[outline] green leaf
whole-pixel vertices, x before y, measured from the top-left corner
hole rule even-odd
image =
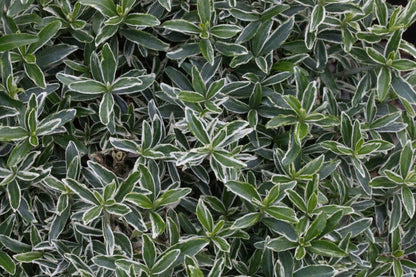
[[[266,197],[264,198],[263,203],[263,204],[268,206],[274,203],[278,198],[278,197],[280,194],[281,187],[280,184],[276,184],[278,185],[274,185],[269,191]]]
[[[297,242],[293,242],[288,240],[284,237],[280,237],[275,239],[270,240],[267,244],[267,248],[269,248],[276,252],[280,252],[285,251],[296,248],[298,245],[298,243]]]
[[[225,56],[233,57],[234,56],[244,55],[248,54],[248,50],[243,46],[238,44],[232,43],[228,43],[220,41],[216,41],[215,46],[216,50],[220,53]]]
[[[0,52],[4,51],[8,51],[16,48],[34,43],[38,41],[39,39],[37,36],[29,34],[21,33],[18,33],[14,34],[10,34],[2,35],[0,38]]]
[[[130,192],[132,193],[127,194],[125,198],[125,200],[131,202],[144,209],[152,209],[153,207],[153,202],[145,195],[140,193],[134,192]]]
[[[366,51],[367,55],[374,61],[377,63],[384,65],[386,64],[386,60],[384,56],[376,50],[372,48],[368,47],[367,46]]]
[[[408,142],[403,148],[400,155],[400,172],[402,179],[406,179],[409,174],[410,168],[412,167],[414,159],[413,158],[413,151],[412,146],[410,142]]]
[[[129,94],[131,89],[135,92],[142,90],[140,87],[142,86],[146,86],[146,84],[138,77],[119,77],[121,78],[117,78],[111,87],[114,94],[120,94],[118,95],[125,94]]]
[[[390,53],[395,52],[398,50],[399,46],[402,36],[403,30],[399,30],[401,29],[397,30],[391,35],[391,36],[387,43],[385,48],[384,55],[386,57],[390,56]]]
[[[314,175],[319,172],[319,171],[322,167],[324,162],[324,155],[322,155],[317,158],[309,162],[297,172],[297,175],[302,176],[310,176]]]
[[[350,147],[351,146],[352,128],[352,123],[350,118],[346,113],[342,113],[341,116],[341,133],[343,140],[346,145]]]
[[[158,0],[158,1],[162,7],[163,6],[167,11],[170,11],[171,9],[172,4],[171,1],[173,0]]]
[[[25,71],[30,79],[38,86],[42,88],[46,88],[46,84],[44,75],[42,71],[37,64],[33,63],[24,63],[24,67]]]
[[[156,249],[154,244],[150,237],[146,235],[143,235],[142,238],[142,243],[143,241],[142,248],[143,258],[147,267],[152,268],[155,262],[156,258]]]
[[[142,148],[145,149],[149,149],[152,144],[153,137],[152,130],[149,124],[145,121],[143,121],[142,128]]]
[[[398,95],[411,103],[416,103],[416,92],[408,82],[400,76],[396,74],[392,74],[392,80],[391,84],[393,89]]]
[[[89,80],[78,81],[70,84],[69,87],[70,89],[80,93],[94,95],[105,93],[107,91],[107,87],[102,83],[94,80],[89,79]]]
[[[315,5],[312,11],[310,22],[309,31],[311,32],[316,31],[321,23],[324,22],[325,18],[325,8],[323,5],[319,4],[317,5]]]
[[[323,265],[310,265],[301,268],[294,272],[293,277],[302,277],[306,276],[311,277],[333,277],[335,273],[335,271],[331,266]]]
[[[178,95],[178,99],[179,99],[186,102],[193,103],[198,103],[203,102],[206,100],[205,97],[197,92],[191,91],[180,91]]]
[[[175,266],[183,262],[185,255],[192,256],[193,256],[200,252],[206,246],[209,244],[209,240],[207,238],[199,237],[194,237],[181,241],[177,243],[173,246],[169,248],[168,248],[167,252],[176,249],[180,251],[180,255],[179,256],[174,264],[174,266]]]
[[[197,3],[197,9],[200,20],[202,24],[209,24],[211,16],[211,5],[210,0],[198,0]]]
[[[388,95],[389,91],[390,91],[391,81],[392,75],[391,77],[391,72],[388,68],[384,67],[381,67],[379,72],[377,76],[377,94],[378,98],[380,101],[384,101]]]
[[[149,168],[142,164],[139,164],[139,169],[141,173],[140,183],[142,187],[151,192],[154,194],[157,192],[156,189],[156,184]]]
[[[344,51],[348,53],[350,52],[356,39],[355,38],[353,34],[348,28],[343,28],[345,29],[341,29],[342,33],[342,36],[344,44]]]
[[[154,16],[150,14],[138,13],[131,13],[129,14],[128,14],[124,22],[128,25],[137,26],[142,26],[151,27],[155,26],[160,25],[160,21]]]
[[[234,36],[241,31],[241,28],[239,26],[226,24],[218,24],[220,25],[216,25],[210,29],[211,34],[216,37],[224,39],[226,39],[230,38]]]
[[[177,188],[175,189],[170,189],[164,192],[161,197],[158,198],[157,201],[158,206],[162,206],[172,204],[178,202],[193,191],[189,188]]]
[[[201,31],[199,27],[192,23],[186,20],[182,19],[175,19],[173,20],[169,20],[164,22],[162,25],[166,29],[182,33],[193,34],[199,34]]]
[[[138,183],[140,176],[140,172],[132,172],[127,178],[118,188],[114,198],[117,202],[122,202],[122,201],[134,188],[136,184],[137,183]]]
[[[102,53],[102,61],[101,66],[102,76],[105,83],[112,84],[114,80],[117,68],[117,62],[115,57],[108,43],[107,43],[103,46]]]
[[[231,8],[231,13],[234,17],[239,19],[243,21],[256,21],[260,19],[259,15],[253,12],[247,11],[241,9],[233,8],[232,10]]]
[[[326,214],[322,213],[316,216],[316,217],[308,228],[304,237],[305,241],[310,241],[315,238],[319,236],[325,228],[326,224]]]
[[[70,253],[65,253],[65,257],[76,269],[81,271],[86,276],[91,277],[93,276],[93,272],[92,271],[84,261],[77,255]],[[56,242],[55,243],[56,245]]]
[[[306,254],[306,250],[304,246],[300,246],[300,245],[296,247],[294,256],[296,260],[300,260],[304,258]]]
[[[222,274],[225,262],[225,258],[219,258],[221,259],[216,259],[213,266],[212,266],[211,270],[208,275],[207,277],[210,277],[221,276]]]
[[[67,123],[71,121],[75,118],[77,112],[76,109],[66,109],[55,113],[53,113],[42,119],[38,124],[37,129],[37,133],[38,135],[42,135],[51,134],[57,132],[57,129],[63,126]]]
[[[406,59],[397,59],[399,60],[394,60],[391,65],[394,68],[401,71],[408,71],[416,69],[416,62]]]
[[[313,240],[311,243],[311,247],[307,249],[317,254],[328,257],[334,257],[339,258],[343,257],[347,255],[347,253],[332,242],[325,240]]]
[[[305,123],[303,123],[298,122],[295,126],[294,137],[298,144],[300,144],[303,139],[308,135],[309,131],[309,125]]]
[[[29,53],[33,53],[35,52],[43,46],[50,40],[54,37],[61,27],[62,25],[61,21],[57,20],[48,24],[44,27],[42,29],[38,34],[38,36],[39,40],[31,44],[28,48],[26,52]]]
[[[6,236],[2,234],[0,234],[0,243],[6,248],[11,251],[15,253],[23,253],[31,251],[32,247],[29,245],[18,240],[13,239],[8,236]]]
[[[106,201],[112,199],[114,195],[117,185],[115,181],[116,180],[114,180],[109,183],[110,184],[105,185],[104,190],[102,194],[102,197],[104,201]],[[100,196],[99,198],[101,198]]]
[[[159,257],[157,261],[151,269],[152,273],[155,274],[160,274],[164,272],[171,267],[178,258],[181,252],[179,249],[174,249],[164,253],[164,254]]]
[[[296,223],[299,221],[298,220],[295,213],[293,209],[287,207],[275,206],[271,206],[273,207],[268,207],[265,209],[266,213],[275,218],[276,219],[286,222],[291,223]]]
[[[114,138],[110,138],[110,142],[113,147],[114,147],[121,150],[132,153],[139,153],[140,149],[140,147],[138,144],[131,140]]]
[[[255,60],[256,64],[264,73],[268,73],[269,71],[269,67],[267,63],[267,60],[263,57],[256,57]]]
[[[19,185],[16,180],[14,180],[7,185],[7,193],[9,200],[11,206],[13,210],[17,210],[19,208],[21,201],[21,189]]]
[[[375,10],[376,16],[381,25],[385,26],[386,25],[387,25],[388,12],[386,2],[381,0],[377,0],[375,1],[375,5],[376,9]]]
[[[271,51],[278,49],[286,40],[289,36],[292,31],[294,24],[294,18],[292,17],[286,21],[281,24],[267,39],[260,51],[259,55],[265,55],[267,54]]]
[[[237,168],[246,167],[246,164],[236,159],[228,154],[224,151],[215,151],[212,153],[212,157],[219,163],[223,166],[225,167],[232,168]]]
[[[27,263],[41,258],[43,255],[41,251],[33,251],[29,252],[23,253],[13,255],[13,258],[20,262],[24,262]]]
[[[100,120],[104,125],[108,125],[109,124],[113,113],[114,105],[114,99],[111,93],[105,93],[99,107],[99,114]]]
[[[93,207],[86,211],[83,215],[82,219],[84,223],[85,224],[87,225],[97,218],[100,217],[101,214],[103,209],[102,208],[101,206],[93,206]]]
[[[377,177],[372,179],[370,183],[370,187],[371,186],[374,188],[381,188],[386,189],[393,188],[397,187],[397,184],[389,179],[383,176],[379,176]]]
[[[169,46],[170,45],[166,43],[156,37],[150,33],[139,30],[133,29],[129,29],[121,32],[124,37],[129,40],[133,42],[146,48],[158,51],[166,51]]]
[[[290,8],[290,6],[285,4],[278,4],[280,5],[276,5],[272,6],[263,12],[261,16],[261,20],[265,22],[266,21],[273,18],[274,17]]]
[[[121,0],[120,3],[121,6],[123,11],[129,10],[134,6],[135,2],[135,0]]]
[[[164,232],[165,228],[165,224],[163,220],[159,214],[154,212],[150,212],[150,220],[152,228],[152,238],[154,239],[156,238]]]
[[[218,132],[215,136],[212,143],[214,147],[224,147],[238,141],[243,138],[249,134],[254,130],[250,128],[247,128],[249,124],[245,121],[239,120],[235,120],[222,126],[221,131]],[[222,151],[218,150],[218,152],[224,153],[224,151]],[[230,153],[226,153],[224,154],[228,154]]]
[[[283,100],[287,103],[294,112],[299,115],[302,107],[301,103],[295,96],[291,95],[285,95],[284,97],[283,95]]]
[[[113,1],[111,0],[81,0],[78,2],[84,5],[90,6],[96,9],[102,14],[109,17],[116,16],[117,14],[116,7]]]
[[[29,152],[31,148],[31,146],[28,139],[25,139],[25,140],[16,145],[11,152],[7,161],[7,165],[10,169],[11,168],[17,165],[17,163],[21,161]],[[0,128],[1,130],[1,126]]]
[[[192,69],[192,85],[195,90],[196,91],[201,94],[204,95],[206,94],[206,86],[199,71],[196,66],[193,66]]]
[[[295,124],[297,120],[296,116],[292,115],[288,115],[282,114],[272,118],[271,120],[267,122],[266,127],[269,128],[275,128],[279,127],[284,126]]]
[[[27,131],[24,128],[20,127],[14,127],[4,126],[0,126],[0,141],[11,141],[20,140],[24,139],[27,135]]]
[[[100,203],[91,190],[90,190],[83,184],[82,184],[75,180],[68,178],[63,180],[64,183],[77,195],[82,199],[88,203],[98,205],[100,205]]]
[[[212,232],[214,223],[213,218],[211,213],[205,205],[201,198],[200,197],[196,210],[196,214],[199,221],[205,228],[207,231]]]
[[[187,108],[185,111],[185,117],[188,124],[188,126],[192,134],[200,141],[206,145],[210,143],[210,139],[208,134],[201,120],[197,118],[191,110]]]
[[[0,119],[1,119],[14,116],[19,114],[19,113],[16,109],[12,107],[0,106]]]
[[[27,118],[26,125],[29,130],[30,133],[36,132],[37,126],[37,112],[35,108],[34,108],[32,109],[31,109],[27,116]]]
[[[119,30],[119,26],[116,24],[119,22],[115,23],[114,23],[110,22],[113,24],[107,25],[106,25],[102,28],[99,29],[99,33],[97,35],[95,39],[95,45],[97,46],[103,43],[113,36],[114,36],[117,31]],[[115,20],[120,20],[120,18],[114,17],[112,17],[117,19]],[[94,70],[93,67],[92,70]]]
[[[95,265],[100,266],[98,267],[104,268],[110,270],[116,270],[116,261],[124,257],[120,255],[103,256],[105,255],[97,255],[92,259]]]
[[[200,50],[203,56],[208,62],[209,64],[213,65],[214,63],[214,50],[210,41],[208,40],[210,39],[201,39],[199,43]]]
[[[16,267],[13,261],[7,254],[2,251],[0,251],[0,267],[1,267],[5,270],[10,274],[14,275],[16,270]]]
[[[118,216],[124,216],[130,212],[131,211],[126,205],[122,204],[114,203],[115,204],[107,205],[105,208],[106,211],[110,214],[112,214]]]
[[[397,277],[401,277],[403,273],[402,265],[401,264],[399,260],[394,260],[393,263],[393,268],[394,276]]]
[[[217,247],[223,252],[229,252],[230,250],[230,245],[227,241],[227,240],[221,237],[213,237],[212,240]]]
[[[250,202],[254,199],[261,201],[260,195],[259,194],[254,186],[250,184],[245,182],[235,181],[230,181],[226,183],[226,187],[230,190],[235,194],[246,200]]]
[[[416,269],[416,263],[407,259],[402,259],[401,262],[402,265],[409,268],[414,269]]]
[[[250,213],[243,216],[239,218],[235,221],[231,227],[233,229],[244,229],[252,226],[257,223],[260,217],[260,214],[256,212],[254,213]]]
[[[352,223],[345,226],[336,230],[342,235],[340,236],[345,236],[349,233],[351,233],[351,236],[354,237],[360,234],[370,227],[372,222],[372,218],[362,218],[360,219],[352,222]]]
[[[410,218],[412,218],[415,212],[415,200],[413,194],[409,188],[404,186],[403,186],[401,190],[402,202],[405,209]]]
[[[304,212],[308,211],[307,210],[307,208],[305,202],[300,195],[293,190],[287,190],[286,193],[291,202],[299,209]]]

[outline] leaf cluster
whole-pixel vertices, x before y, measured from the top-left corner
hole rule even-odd
[[[405,7],[393,6],[382,0],[156,0],[0,0],[0,276],[114,276],[118,277],[151,276],[321,276],[414,276],[416,269],[415,195],[416,103],[416,47],[402,39],[403,32],[416,21],[416,0],[410,0]]]

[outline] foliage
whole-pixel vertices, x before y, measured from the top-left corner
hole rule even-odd
[[[211,276],[413,276],[416,269],[415,165],[416,129],[415,120],[416,47],[402,39],[402,34],[416,19],[416,1],[412,0],[404,7],[391,6],[382,0],[153,0],[0,0],[1,33],[0,46],[0,268],[1,276]]]

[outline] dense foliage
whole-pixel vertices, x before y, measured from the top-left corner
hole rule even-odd
[[[415,115],[416,93],[412,88],[416,83],[416,47],[402,39],[402,34],[416,19],[416,0],[409,1],[406,7],[391,6],[382,0],[119,0],[0,0],[1,33],[0,48],[0,276],[211,276],[414,276],[416,244],[415,192],[416,174],[414,163],[416,132]]]

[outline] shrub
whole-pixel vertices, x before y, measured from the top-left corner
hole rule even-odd
[[[393,6],[381,0],[291,0],[283,1],[261,0],[169,0],[147,1],[121,0],[1,0],[0,73],[0,268],[3,276],[309,276],[413,276],[416,266],[414,255],[416,251],[414,142],[416,138],[415,109],[416,47],[402,39],[402,34],[416,19],[416,1],[410,1],[406,7]]]

